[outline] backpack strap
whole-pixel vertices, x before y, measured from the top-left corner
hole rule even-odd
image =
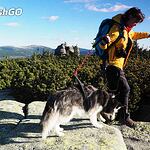
[[[95,38],[94,39],[95,41],[93,45],[93,47],[94,49],[96,45],[102,40],[102,36],[103,36],[101,32],[102,32],[105,25],[107,25],[107,27],[105,28],[107,32],[107,34],[113,25],[114,24],[114,20],[110,19],[105,19],[105,21],[104,19],[100,25],[99,30]],[[105,32],[105,34],[106,34],[106,33]]]
[[[109,45],[109,47],[106,47],[108,48],[104,51],[108,51],[108,49],[109,49],[118,42],[121,38],[125,38],[123,32],[124,26],[112,19],[107,19],[112,21],[112,24],[109,30],[110,30],[113,25],[116,24],[118,25],[120,29],[119,30],[119,35],[114,42]],[[93,44],[93,48],[101,41],[101,37],[99,40],[96,40],[98,41]],[[95,39],[99,37],[97,36],[101,36],[98,34]],[[99,27],[105,26],[103,25]],[[108,32],[109,32],[109,31],[108,30]]]
[[[107,47],[106,51],[108,51],[108,49],[109,49],[113,46],[122,38],[126,39],[125,38],[123,33],[123,29],[124,27],[119,24],[120,23],[116,23],[120,25],[119,35],[114,42],[113,42]]]

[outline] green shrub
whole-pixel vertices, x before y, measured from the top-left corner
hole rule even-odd
[[[33,96],[39,99],[45,97],[42,95],[48,95],[48,93],[56,91],[60,89],[66,88],[69,83],[72,82],[71,78],[75,69],[76,69],[78,65],[82,63],[85,57],[83,56],[78,57],[74,56],[70,56],[59,57],[49,53],[44,52],[43,54],[35,54],[30,58],[9,59],[5,59],[0,61],[0,89],[9,88],[16,89],[20,91],[20,95],[22,95],[22,100],[27,94],[32,100]],[[125,70],[127,79],[131,88],[129,107],[130,111],[133,112],[138,109],[138,105],[141,98],[141,94],[149,88],[150,82],[150,70],[149,66],[150,66],[149,58],[145,57],[141,59],[141,57],[136,57],[132,55],[128,62],[127,68],[126,66]],[[82,68],[78,72],[78,76],[81,81],[85,84],[91,84],[95,86],[95,87],[106,88],[102,76],[102,72],[100,68],[101,61],[99,57],[95,56],[90,56],[87,62],[83,64]],[[24,93],[25,89],[30,92],[30,97],[28,93]]]

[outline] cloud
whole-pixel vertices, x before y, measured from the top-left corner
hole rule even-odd
[[[11,22],[3,24],[6,26],[12,27],[16,27],[20,26],[20,24],[16,22]]]
[[[87,3],[94,2],[96,0],[64,0],[65,3]]]
[[[131,8],[131,6],[129,6],[121,4],[117,4],[108,8],[99,8],[94,5],[88,5],[90,4],[86,5],[86,8],[89,10],[99,12],[114,12],[122,10],[129,8]]]
[[[42,19],[45,19],[51,21],[49,22],[53,22],[59,19],[59,16],[49,16],[47,17],[42,17]]]
[[[150,20],[150,16],[149,15],[148,20]]]

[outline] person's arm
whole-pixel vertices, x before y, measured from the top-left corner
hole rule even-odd
[[[146,38],[150,38],[150,33],[146,32],[137,32],[131,31],[131,35],[133,40],[143,39]]]
[[[99,44],[100,48],[103,49],[107,49],[108,47],[109,46],[117,39],[119,35],[119,31],[120,29],[118,25],[113,25],[109,32],[106,36],[102,38],[101,42]]]

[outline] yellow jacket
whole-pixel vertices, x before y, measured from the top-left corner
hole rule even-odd
[[[128,32],[124,26],[123,33],[123,38],[119,38],[121,39],[117,42],[108,50],[109,54],[109,65],[112,65],[117,67],[121,69],[125,66],[127,61],[133,45],[133,40],[141,39],[146,38],[148,38],[149,34],[150,33],[144,32],[136,32],[132,31],[132,30]],[[115,41],[119,35],[120,27],[117,23],[115,24],[114,24],[107,35],[110,37],[110,42],[107,44],[103,46],[104,45],[98,45],[103,49],[107,49],[111,43]],[[116,57],[116,51],[123,49],[125,50],[127,54],[126,58],[120,57]],[[112,19],[119,23],[121,23],[121,18],[122,14],[115,15]]]

